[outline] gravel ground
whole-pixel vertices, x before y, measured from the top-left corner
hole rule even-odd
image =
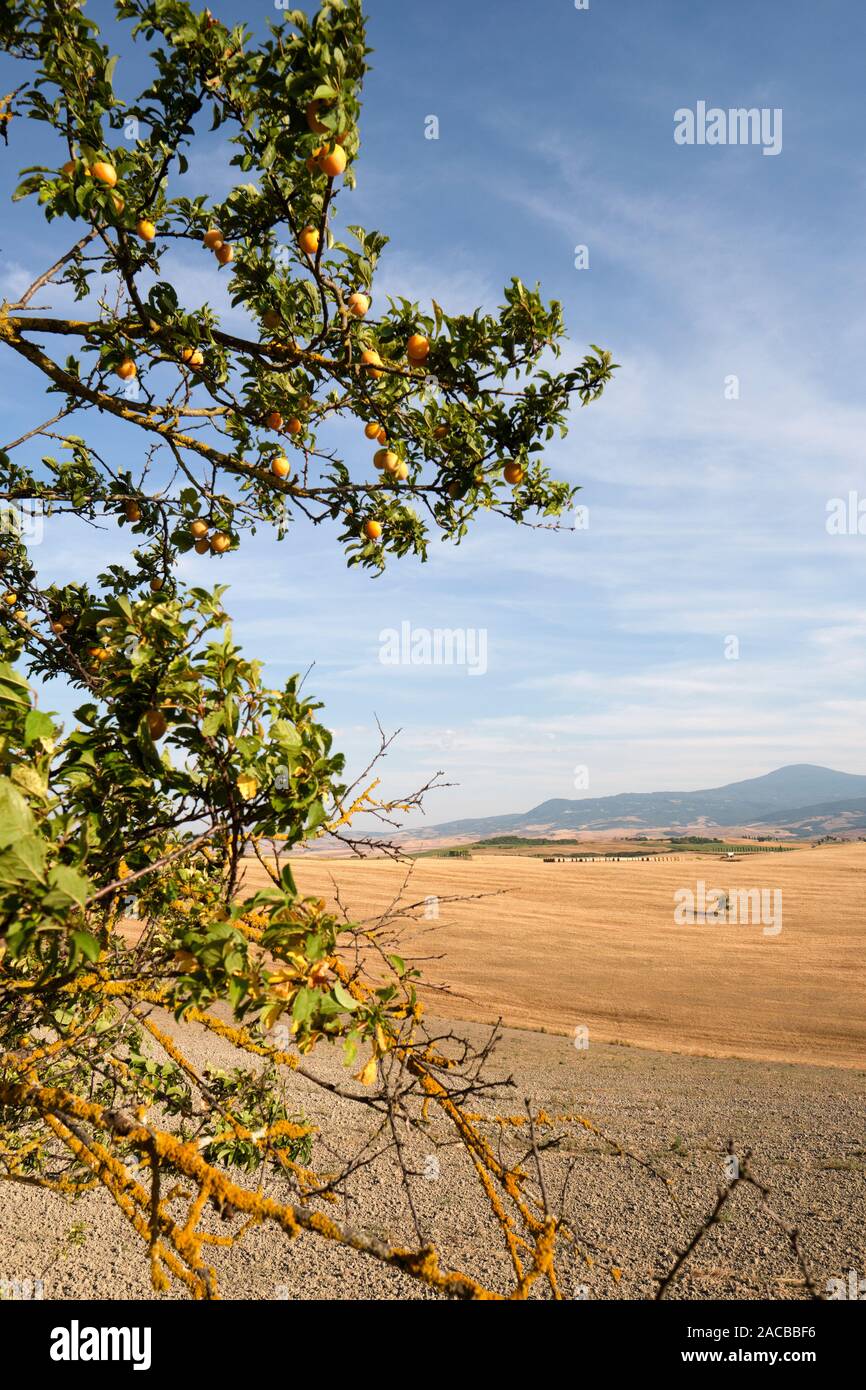
[[[494,1108],[519,1114],[525,1098],[552,1114],[577,1111],[669,1179],[668,1186],[639,1162],[613,1153],[595,1134],[581,1127],[556,1126],[563,1142],[546,1156],[548,1195],[557,1208],[566,1174],[571,1171],[563,1208],[592,1265],[565,1251],[561,1263],[561,1286],[568,1297],[644,1299],[653,1295],[657,1281],[712,1208],[723,1173],[729,1137],[739,1153],[751,1148],[753,1172],[770,1189],[772,1209],[799,1229],[801,1243],[819,1286],[853,1269],[866,1274],[866,1137],[863,1126],[866,1072],[666,1054],[613,1045],[577,1051],[569,1038],[506,1028],[491,1064],[492,1073],[514,1077],[515,1089]],[[153,1298],[141,1245],[105,1193],[88,1194],[74,1202],[37,1190],[4,1183],[0,1192],[0,1280],[43,1279],[45,1298]],[[271,1226],[252,1229],[236,1248],[215,1254],[221,1295],[233,1299],[398,1299],[436,1296],[373,1259],[307,1234],[292,1241]],[[672,1293],[673,1297],[783,1299],[807,1296],[788,1242],[752,1188],[741,1185],[726,1208],[726,1220],[715,1226],[690,1258]],[[509,1265],[473,1174],[455,1148],[437,1149],[426,1137],[410,1142],[414,1168],[436,1172],[429,1156],[436,1154],[440,1173],[416,1184],[421,1222],[440,1249],[443,1263],[465,1270],[493,1288],[506,1288]],[[412,1240],[394,1162],[385,1155],[353,1181],[353,1193],[330,1212],[337,1218],[383,1237]],[[304,1084],[303,1111],[347,1152],[370,1131],[370,1111]],[[186,1053],[197,1066],[231,1066],[240,1060],[228,1044],[197,1033]],[[461,1022],[454,1029],[479,1041],[486,1030]],[[313,1162],[326,1169],[331,1162],[318,1141]],[[277,1178],[267,1188],[276,1197],[288,1195]],[[229,1234],[238,1220],[223,1225],[214,1215],[214,1229]],[[346,1076],[335,1059],[332,1075],[344,1085]]]

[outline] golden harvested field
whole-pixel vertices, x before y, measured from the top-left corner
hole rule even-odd
[[[628,1043],[665,1051],[866,1068],[866,843],[811,848],[724,863],[696,853],[669,862],[549,864],[531,858],[479,855],[468,861],[429,858],[415,861],[404,900],[416,903],[433,894],[439,901],[439,920],[406,924],[401,955],[435,957],[423,966],[430,1007],[450,1017],[488,1022],[501,1016],[508,1025],[567,1034],[586,1024],[591,1040]],[[296,857],[292,865],[301,892],[332,897],[334,883],[354,920],[368,920],[392,903],[407,875],[407,866],[380,859],[360,861]],[[778,936],[765,936],[760,924],[674,924],[674,892],[700,880],[715,889],[780,888],[784,923]],[[257,865],[247,867],[247,884],[258,885],[265,875]],[[464,901],[447,900],[472,893],[497,895]]]

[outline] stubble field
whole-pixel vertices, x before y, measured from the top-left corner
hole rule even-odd
[[[295,857],[293,868],[301,892],[339,899],[355,920],[371,921],[398,899],[414,907],[402,924],[402,954],[423,961],[426,997],[435,1011],[460,1019],[489,1022],[501,1017],[509,1026],[565,1034],[586,1026],[590,1039],[684,1053],[855,1068],[866,1065],[866,844],[824,846],[728,862],[693,854],[665,862],[545,864],[538,859],[483,855],[468,860],[424,858],[408,867],[382,858],[363,861]],[[767,936],[760,923],[674,924],[674,894],[703,878],[708,889],[780,889],[783,930]],[[264,871],[252,864],[246,871],[250,886],[264,881]]]

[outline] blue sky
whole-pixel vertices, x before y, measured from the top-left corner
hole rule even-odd
[[[376,746],[375,720],[403,730],[384,767],[386,791],[409,791],[439,768],[455,786],[428,799],[427,821],[526,808],[548,797],[714,785],[805,760],[863,773],[866,535],[828,535],[827,501],[866,489],[864,477],[864,122],[862,75],[866,12],[855,0],[735,2],[710,6],[670,0],[591,0],[588,12],[565,0],[440,0],[429,6],[374,0],[369,7],[373,70],[366,84],[357,192],[341,195],[342,216],[391,235],[374,290],[461,309],[494,308],[515,273],[563,302],[570,341],[564,360],[581,357],[589,341],[611,348],[622,368],[600,403],[575,414],[571,434],[548,452],[555,472],[581,486],[589,529],[551,535],[484,517],[461,548],[433,542],[429,564],[395,562],[380,580],[347,568],[327,531],[297,528],[282,546],[262,534],[221,562],[184,561],[187,576],[228,583],[236,636],[276,682],[316,661],[308,682],[356,771]],[[755,146],[676,146],[673,112],[702,100],[710,106],[782,108],[783,150],[771,158]],[[475,677],[459,666],[390,666],[379,661],[380,633],[407,620],[415,627],[485,630],[489,670]],[[0,245],[0,294],[10,297],[65,249],[65,227],[44,225],[31,204],[5,205]],[[93,573],[124,551],[124,534],[55,520],[35,556],[46,578]],[[3,444],[35,422],[43,385],[24,363],[6,363],[0,386]],[[227,307],[224,280],[190,248],[172,262],[189,300]],[[46,131],[16,132],[0,159],[4,198],[20,166],[47,156]],[[190,177],[217,193],[228,187],[221,136],[197,140]],[[270,5],[215,0],[218,17],[263,29]],[[139,446],[135,435],[112,434],[117,459]],[[113,27],[112,7],[101,0],[86,10]],[[574,268],[576,245],[589,246],[589,269]],[[45,703],[68,712],[66,694],[52,689]],[[427,116],[439,117],[439,140],[424,139]],[[739,378],[739,399],[724,398],[729,376]],[[575,789],[575,767],[588,768],[589,785]],[[726,659],[726,638],[738,638],[739,659]],[[0,91],[14,85],[2,61]],[[343,437],[349,458],[356,429]]]

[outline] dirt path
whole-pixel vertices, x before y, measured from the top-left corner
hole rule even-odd
[[[739,1152],[752,1147],[756,1174],[771,1188],[776,1209],[797,1225],[815,1277],[821,1282],[866,1269],[866,1153],[862,1128],[866,1075],[848,1070],[680,1056],[599,1044],[580,1051],[566,1038],[507,1029],[495,1057],[495,1069],[517,1083],[504,1107],[519,1113],[525,1097],[552,1113],[580,1111],[669,1179],[668,1185],[582,1128],[560,1127],[561,1145],[547,1154],[550,1199],[558,1205],[566,1175],[571,1171],[563,1207],[592,1266],[567,1253],[561,1263],[565,1295],[607,1299],[652,1297],[658,1279],[712,1207],[720,1183],[728,1138]],[[40,1191],[3,1184],[0,1194],[0,1279],[43,1278],[46,1298],[152,1297],[143,1250],[108,1199],[90,1194],[75,1204]],[[363,1256],[305,1235],[293,1243],[271,1228],[253,1230],[235,1250],[214,1252],[223,1296],[243,1299],[388,1298],[431,1296],[404,1277]],[[727,1222],[714,1228],[690,1261],[675,1291],[678,1297],[779,1299],[804,1296],[802,1281],[787,1242],[750,1189],[737,1189]],[[421,1172],[434,1153],[440,1169],[418,1185],[421,1217],[448,1262],[476,1273],[493,1287],[504,1287],[508,1266],[501,1239],[486,1214],[477,1183],[453,1148],[435,1149],[436,1130],[413,1145],[412,1162]],[[385,1156],[366,1174],[363,1201],[352,1196],[332,1214],[378,1234],[411,1238],[392,1162]],[[365,1110],[307,1087],[297,1095],[299,1107],[323,1126],[339,1149],[363,1139],[368,1121]],[[208,1035],[188,1048],[195,1065],[231,1065],[239,1060],[226,1045]],[[334,1057],[333,1076],[346,1081]],[[233,1230],[213,1219],[221,1235]]]

